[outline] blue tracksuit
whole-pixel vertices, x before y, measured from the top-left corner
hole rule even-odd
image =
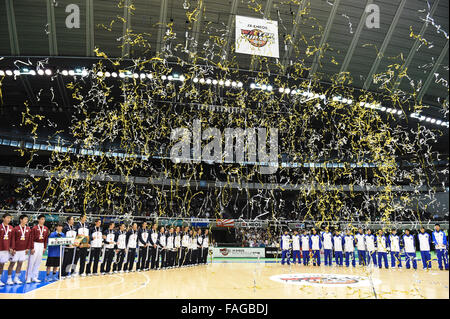
[[[420,251],[421,253],[421,258],[423,266],[423,269],[432,268],[431,259],[430,249],[431,243],[431,237],[428,233],[424,232],[425,233],[419,233],[417,237],[418,237]]]
[[[341,266],[343,265],[343,239],[342,235],[336,235],[333,237],[334,247],[335,261],[336,265]]]
[[[366,248],[367,256],[367,264],[373,264],[375,267],[377,264],[377,260],[376,256],[377,252],[376,239],[374,235],[372,234],[366,234],[365,237]]]
[[[407,270],[408,269],[410,269],[410,264],[412,260],[413,268],[417,269],[416,253],[415,240],[413,235],[412,234],[406,235],[405,233],[402,237],[403,242],[405,250],[405,256],[406,262],[405,262]]]
[[[394,267],[398,265],[399,268],[402,268],[402,265],[400,253],[400,239],[398,235],[393,235],[392,233],[389,237],[390,248],[391,260],[391,267]]]
[[[320,249],[322,248],[322,244],[320,238],[321,237],[317,234],[313,235],[310,236],[311,245],[313,262],[313,266],[317,266],[316,265],[320,266],[321,261],[320,254]]]
[[[332,257],[333,241],[333,237],[331,233],[329,232],[324,232],[321,237],[324,251],[324,258],[325,266],[332,266]]]
[[[306,265],[304,266],[309,265],[310,258],[311,240],[310,236],[308,235],[302,235],[301,238],[301,247],[303,259],[303,264]]]
[[[345,261],[346,268],[347,267],[349,267],[350,263],[350,258],[352,261],[352,266],[355,267],[356,265],[356,255],[354,245],[354,240],[355,242],[354,236],[350,235],[346,235],[344,238]]]
[[[59,245],[57,246],[48,246],[48,257],[60,257],[60,247]],[[59,233],[58,233],[55,231],[51,233],[48,238],[65,238],[66,236],[63,232]]]
[[[301,246],[300,237],[299,235],[293,235],[292,238],[292,261],[295,265],[295,263],[298,257],[298,263],[301,264],[300,249]]]
[[[359,265],[367,265],[366,249],[365,244],[365,235],[360,233],[359,233],[355,235],[356,245],[357,250],[358,254]]]
[[[283,266],[285,262],[285,258],[287,260],[287,264],[290,265],[290,261],[289,252],[291,247],[291,243],[290,242],[291,238],[290,235],[282,235],[280,242],[280,247],[282,251],[282,256],[281,263]]]
[[[439,269],[443,270],[443,263],[445,268],[447,271],[449,268],[448,256],[447,245],[447,239],[445,234],[441,229],[438,233],[435,229],[432,234],[433,244],[435,245],[435,249],[438,260]]]
[[[389,239],[384,235],[380,235],[382,236],[377,235],[377,239],[378,257],[378,265],[381,270],[382,266],[382,264],[384,260],[384,265],[387,270],[389,268],[388,264],[387,253],[387,249],[389,246]]]

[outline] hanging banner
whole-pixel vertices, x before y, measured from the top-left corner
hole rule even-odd
[[[216,219],[216,226],[219,227],[234,227],[235,224],[234,219]]]
[[[278,29],[278,21],[260,19],[242,16],[236,16],[236,23],[235,52],[239,53],[279,58]]]
[[[190,223],[192,227],[208,227],[209,225],[209,221],[208,219],[196,218],[191,218]]]

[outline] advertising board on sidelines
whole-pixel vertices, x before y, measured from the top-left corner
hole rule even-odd
[[[247,222],[242,221],[238,222],[235,222],[235,227],[238,228],[267,228],[268,224],[268,222],[264,221],[249,221]]]
[[[215,247],[211,250],[213,251],[212,256],[215,257],[225,257],[234,258],[238,257],[251,258],[265,257],[265,249],[263,248],[259,248],[237,247]]]

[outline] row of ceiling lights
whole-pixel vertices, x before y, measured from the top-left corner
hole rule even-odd
[[[142,79],[154,79],[153,73],[131,73],[130,71],[120,72],[99,71],[95,74],[99,77],[128,78]],[[0,70],[0,76],[38,75],[45,76],[49,76],[53,75],[52,69],[43,69],[31,70],[27,68],[19,70]],[[243,88],[243,83],[239,81],[205,78],[195,77],[191,80],[195,83],[217,85],[222,86]],[[326,100],[326,95],[303,90],[280,87],[277,92],[284,94],[301,95],[310,99],[317,99]],[[395,115],[402,115],[403,111],[388,107],[383,106],[379,103],[374,103],[360,102],[360,105],[368,108],[377,110]],[[420,121],[442,126],[449,127],[449,122],[439,119],[424,116],[417,113],[413,113],[409,116]],[[59,73],[65,76],[80,76],[84,77],[88,76],[90,71],[84,68],[77,68],[73,70],[63,70]],[[184,82],[187,78],[183,75],[174,74],[172,75],[162,75],[161,78],[164,81],[177,81]],[[251,83],[250,88],[269,92],[273,92],[273,86],[269,84]],[[333,96],[332,101],[350,105],[354,104],[352,99],[339,96]]]

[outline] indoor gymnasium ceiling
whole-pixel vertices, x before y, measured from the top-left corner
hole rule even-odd
[[[44,56],[91,57],[95,55],[93,49],[98,47],[110,57],[136,58],[144,54],[137,49],[131,49],[127,46],[121,47],[123,33],[127,28],[135,33],[147,36],[152,49],[144,53],[147,58],[160,50],[164,35],[164,25],[173,22],[174,44],[196,52],[195,42],[202,46],[212,33],[225,38],[228,44],[221,48],[224,57],[230,60],[235,57],[240,69],[252,69],[251,56],[232,53],[234,41],[234,15],[240,15],[261,18],[263,11],[266,18],[279,21],[280,63],[288,67],[292,61],[302,60],[308,72],[303,77],[310,77],[317,72],[323,81],[330,81],[329,76],[346,70],[353,76],[353,87],[376,91],[377,87],[371,81],[372,76],[386,70],[395,57],[403,57],[408,76],[419,84],[417,93],[420,100],[423,96],[423,103],[440,106],[444,99],[448,99],[448,92],[444,85],[448,79],[448,34],[448,18],[449,2],[445,0],[368,0],[319,0],[309,1],[299,0],[297,4],[285,5],[281,0],[254,1],[246,0],[132,0],[122,0],[125,6],[133,4],[135,9],[130,15],[113,0],[21,0],[19,5],[17,1],[7,0],[0,2],[0,56]],[[363,26],[363,15],[366,4],[376,3],[380,9],[380,28],[369,29]],[[64,26],[67,14],[64,9],[70,4],[77,4],[80,9],[81,21],[80,28],[69,29]],[[318,54],[306,54],[308,48],[301,45],[302,38],[311,39],[318,45],[328,43],[330,49],[326,51],[318,64]],[[203,12],[197,20],[188,21],[186,15],[197,5]],[[398,88],[411,94],[411,88],[408,77],[400,81]],[[300,44],[298,52],[283,41],[287,37]],[[173,55],[184,55],[187,50],[176,50]],[[307,15],[303,15],[305,8],[311,12]],[[428,12],[431,18],[423,22]],[[412,30],[417,37],[410,36]]]

